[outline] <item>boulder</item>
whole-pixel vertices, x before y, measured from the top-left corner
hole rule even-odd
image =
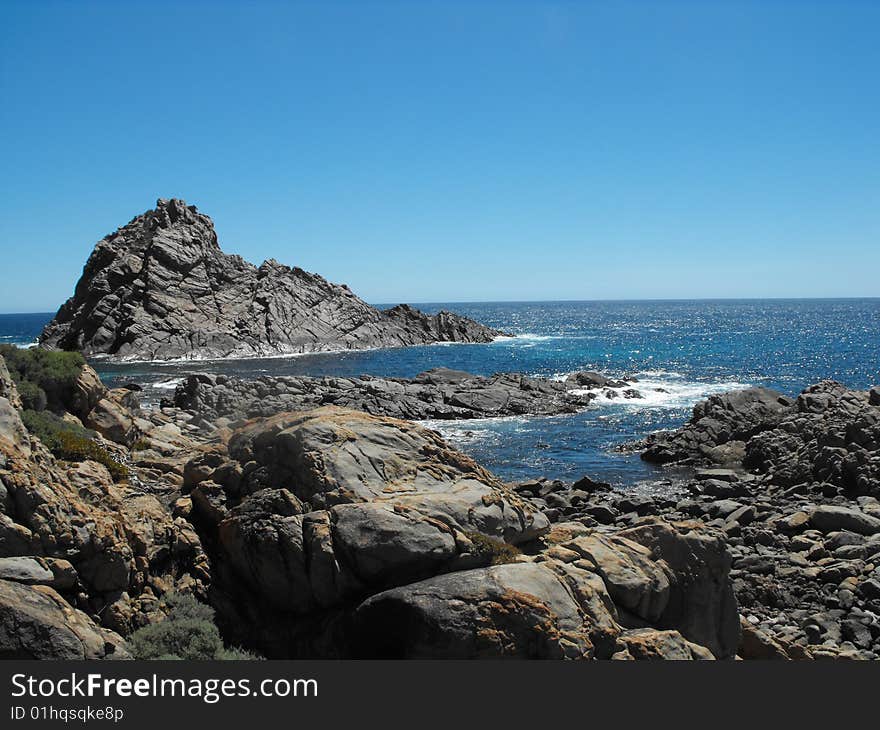
[[[557,659],[590,657],[593,649],[578,603],[553,571],[539,564],[516,563],[444,575],[374,595],[359,606],[355,612],[356,654],[364,658],[456,659],[503,658]]]
[[[663,614],[668,604],[670,587],[669,576],[664,566],[651,560],[650,550],[634,542],[618,536],[606,536],[595,533],[573,539],[564,546],[578,553],[584,564],[601,577],[616,605],[647,622],[657,621]]]
[[[13,581],[26,584],[51,584],[54,580],[54,573],[37,559],[32,557],[5,557],[0,559],[0,580]]]
[[[121,637],[97,626],[83,613],[73,608],[49,586],[31,586],[0,579],[0,659],[37,659],[72,660],[118,658],[128,658]]]
[[[678,631],[647,629],[632,629],[619,637],[620,651],[614,655],[612,659],[649,660],[711,660],[715,658],[707,649],[686,640]]]
[[[334,407],[325,407],[302,413],[286,413],[250,423],[234,433],[219,458],[198,457],[198,465],[186,469],[200,480],[192,491],[192,511],[207,544],[214,547],[215,585],[236,598],[236,609],[267,625],[279,625],[290,620],[285,616],[316,617],[386,589],[452,571],[484,565],[515,550],[512,545],[533,541],[550,528],[547,518],[474,461],[449,447],[436,433],[412,423]]]
[[[74,385],[69,405],[70,411],[83,421],[107,393],[107,389],[94,369],[86,364],[82,369]]]
[[[776,426],[784,416],[790,412],[792,403],[777,392],[766,388],[750,388],[742,390],[713,395],[695,405],[692,417],[688,424],[675,432],[663,432],[649,435],[642,459],[656,463],[689,463],[700,464],[737,461],[743,454],[742,446],[731,451],[718,448],[733,442],[741,444],[759,432]]]
[[[658,520],[620,532],[618,536],[648,548],[653,559],[660,561],[668,567],[670,579],[669,599],[655,625],[663,628],[675,628],[687,639],[708,648],[718,658],[732,658],[736,653],[740,632],[737,603],[730,578],[732,557],[721,534],[706,528],[699,523],[669,523]]]
[[[813,527],[826,534],[831,532],[843,530],[864,535],[871,535],[880,533],[880,518],[865,514],[859,509],[833,505],[822,505],[815,508],[810,515],[810,522]]]

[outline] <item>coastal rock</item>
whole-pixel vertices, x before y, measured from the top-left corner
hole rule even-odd
[[[693,463],[697,464],[732,463],[743,460],[745,442],[758,432],[775,426],[791,409],[791,402],[775,391],[763,388],[749,388],[742,390],[713,395],[695,406],[691,420],[687,425],[674,432],[663,432],[649,435],[642,458],[655,463]]]
[[[326,407],[303,413],[280,414],[248,425],[233,435],[227,447],[228,461],[201,458],[203,472],[193,492],[193,510],[208,528],[207,539],[221,551],[216,560],[224,589],[247,600],[256,611],[266,603],[281,611],[306,613],[343,603],[357,596],[491,559],[481,558],[470,536],[477,534],[509,545],[534,540],[550,527],[546,518],[469,458],[448,447],[437,434],[411,423],[333,407]]]
[[[729,576],[732,563],[732,557],[720,533],[707,530],[698,523],[672,523],[658,521],[621,531],[617,536],[650,548],[652,559],[664,562],[668,566],[671,584],[668,601],[656,625],[662,627],[674,627],[687,639],[707,648],[718,658],[730,658],[735,655],[739,641],[739,629],[738,608]]]
[[[522,563],[497,566],[440,576],[377,594],[360,605],[355,613],[358,641],[356,655],[366,658],[436,659],[515,658],[533,659],[588,658],[593,649],[580,606],[565,585],[553,571],[539,564]]]
[[[647,438],[642,458],[651,462],[701,465],[725,462],[734,467],[758,472],[778,486],[795,489],[801,485],[822,484],[821,490],[833,494],[837,488],[848,493],[877,496],[880,492],[880,407],[871,403],[870,392],[851,390],[833,381],[824,381],[805,389],[793,402],[768,389],[754,388],[713,396],[695,406],[692,421],[676,431],[653,434]]]
[[[790,487],[803,483],[823,482],[856,494],[880,495],[880,407],[871,404],[869,392],[850,390],[833,381],[825,381],[808,388],[799,395],[791,412],[775,426],[759,434],[748,442],[745,465],[767,474],[777,484]]]
[[[52,588],[45,586],[28,586],[0,579],[0,659],[29,659],[72,660],[116,658],[128,658],[122,638],[106,629],[101,629],[82,612],[73,608]]]
[[[98,242],[72,295],[44,330],[39,340],[42,347],[78,350],[89,356],[107,355],[119,360],[158,360],[266,356],[319,351],[395,347],[440,342],[489,342],[502,333],[450,312],[427,315],[404,304],[382,312],[359,299],[344,285],[332,284],[319,276],[269,260],[257,267],[236,256],[221,252],[211,219],[183,201],[160,199],[153,208]]]
[[[55,577],[52,571],[36,559],[32,557],[5,557],[0,559],[0,580],[7,580],[27,584],[51,584]]]
[[[282,411],[305,410],[331,404],[377,415],[413,420],[465,419],[523,415],[554,415],[577,412],[590,404],[599,391],[590,391],[579,385],[512,373],[501,373],[486,377],[439,368],[419,374],[413,379],[362,376],[356,378],[290,376],[246,380],[206,374],[191,375],[176,388],[173,404],[211,422],[221,417],[238,419],[273,415]]]
[[[162,492],[146,493],[144,484],[133,479],[116,483],[104,465],[91,460],[68,462],[55,458],[37,437],[28,435],[21,423],[20,411],[10,405],[17,400],[16,385],[0,373],[0,383],[9,397],[0,399],[0,408],[14,428],[16,438],[4,438],[0,432],[0,578],[41,587],[52,586],[99,623],[110,627],[114,613],[107,608],[125,602],[131,621],[124,625],[113,623],[111,628],[125,633],[148,621],[140,603],[168,590],[179,590],[205,596],[210,580],[207,557],[192,526],[174,517],[160,498]],[[102,388],[87,365],[72,390],[82,397],[64,399],[78,404],[78,411],[93,415],[103,400],[111,397],[121,416],[131,423],[138,417],[128,397]],[[103,440],[101,446],[123,453],[124,448]],[[76,414],[66,413],[65,419],[77,420]],[[174,485],[163,489],[176,492]]]
[[[655,556],[651,548],[619,535],[604,535],[575,522],[555,527],[524,497],[430,431],[410,422],[327,406],[305,412],[280,414],[248,423],[234,432],[225,445],[194,460],[186,469],[192,486],[192,518],[212,552],[214,604],[232,637],[271,656],[478,657],[608,658],[622,647],[617,642],[624,629],[649,626],[702,634],[717,647],[729,633],[725,624],[729,586],[722,555],[700,542],[696,525],[657,542],[662,546],[679,538],[691,547],[687,558],[666,547],[668,558]],[[704,609],[703,625],[687,612]],[[674,594],[676,614],[666,611]],[[534,495],[553,485],[538,485]],[[712,652],[694,648],[693,656]]]
[[[669,574],[664,566],[652,560],[648,549],[619,536],[606,537],[600,534],[590,534],[576,539],[565,545],[567,549],[575,551],[589,568],[601,577],[616,605],[649,623],[656,622],[662,615],[668,603],[670,584]]]
[[[711,660],[715,658],[706,648],[689,641],[682,636],[680,632],[672,630],[659,630],[642,628],[629,631],[621,635],[619,641],[622,647],[612,658],[618,660]]]
[[[832,505],[822,505],[813,510],[810,516],[810,524],[821,532],[828,534],[843,530],[862,535],[872,535],[880,533],[880,518],[866,514],[858,509]]]

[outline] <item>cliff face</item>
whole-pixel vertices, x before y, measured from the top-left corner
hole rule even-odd
[[[501,333],[448,311],[429,316],[404,304],[382,312],[363,301],[343,285],[332,284],[320,276],[270,260],[257,267],[238,256],[227,255],[220,249],[211,219],[180,200],[159,200],[156,207],[99,241],[86,264],[73,296],[63,305],[39,338],[44,347],[79,350],[89,356],[106,355],[125,360],[153,360],[264,356],[333,350],[407,346],[441,341],[488,342]]]

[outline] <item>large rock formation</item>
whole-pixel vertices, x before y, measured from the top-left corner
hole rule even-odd
[[[153,487],[142,482],[132,473],[127,480],[115,481],[105,465],[89,459],[74,462],[57,459],[36,436],[29,433],[22,422],[21,400],[4,361],[0,356],[0,479],[0,617],[0,656],[44,658],[97,658],[118,653],[113,647],[122,645],[122,635],[159,617],[158,600],[167,591],[189,592],[205,597],[210,576],[207,557],[191,524],[173,514],[170,503],[178,496],[174,481]],[[178,445],[191,453],[197,445],[179,435],[176,441],[137,412],[129,396],[120,391],[108,391],[86,364],[74,386],[70,399],[79,412],[63,414],[70,422],[80,419],[108,436],[95,435],[95,443],[122,461],[130,458],[125,442],[134,433],[143,433],[144,444],[171,451]],[[162,455],[151,450],[153,462],[160,463]]]
[[[159,360],[265,356],[332,350],[408,346],[442,341],[465,342],[488,342],[501,333],[448,311],[429,316],[403,304],[383,312],[363,302],[344,285],[335,285],[316,275],[269,260],[257,267],[236,256],[221,252],[211,219],[182,200],[158,200],[157,206],[98,242],[72,295],[41,334],[40,343],[46,347],[82,351],[86,356],[105,355],[128,360]]]
[[[615,654],[681,658],[731,657],[737,647],[739,620],[727,577],[730,561],[722,541],[699,533],[695,525],[636,530],[629,536],[606,535],[577,523],[559,525],[551,532],[547,517],[469,458],[449,447],[437,434],[410,422],[330,406],[257,420],[236,431],[225,446],[197,457],[185,467],[185,488],[191,488],[192,518],[212,556],[214,604],[230,638],[273,656],[608,658]],[[628,632],[651,627],[668,630],[648,637]]]
[[[606,397],[635,398],[644,397],[627,381],[607,381],[611,384],[588,387],[573,381],[562,382],[515,373],[502,373],[484,377],[445,368],[434,368],[411,379],[364,376],[356,378],[294,376],[271,377],[267,375],[253,381],[206,374],[190,375],[175,391],[173,405],[207,419],[267,416],[283,411],[304,410],[332,404],[380,415],[413,420],[444,419],[464,419],[522,415],[555,415],[580,411],[601,393]]]
[[[73,608],[51,587],[42,585],[32,586],[0,579],[0,659],[41,659],[74,660],[114,658],[127,658],[122,639],[113,632],[99,627],[84,613]]]
[[[813,657],[880,658],[880,423],[880,390],[856,391],[830,380],[808,387],[793,400],[764,389],[749,389],[712,397],[695,406],[693,418],[679,430],[650,436],[643,457],[652,461],[699,466],[683,493],[648,497],[548,483],[523,484],[517,488],[535,504],[553,519],[594,519],[629,536],[636,530],[648,536],[644,528],[625,529],[650,515],[672,520],[694,519],[721,531],[732,557],[733,586],[744,621],[739,654],[744,658],[799,659]],[[683,614],[676,622],[678,628],[708,614],[702,610],[689,619]],[[674,559],[656,534],[650,541],[663,551],[665,560]]]
[[[880,401],[876,391],[854,391],[834,381],[824,381],[805,389],[794,401],[768,389],[754,388],[713,396],[695,406],[692,421],[676,431],[652,434],[647,440],[643,458],[653,462],[704,465],[723,465],[752,470],[777,486],[794,487],[798,485],[825,484],[852,494],[880,496]]]
[[[751,436],[776,424],[788,413],[791,407],[791,401],[777,392],[767,388],[749,388],[711,396],[695,405],[690,423],[675,431],[652,434],[648,437],[642,458],[657,463],[686,463],[691,464],[714,463],[734,463],[742,460],[746,442]]]

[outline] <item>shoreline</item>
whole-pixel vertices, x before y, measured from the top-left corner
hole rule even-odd
[[[450,370],[428,371],[413,381],[288,378],[244,383],[220,376],[192,376],[174,394],[193,405],[235,407],[231,394],[255,391],[261,411],[232,419],[167,401],[158,410],[140,410],[136,392],[124,388],[108,390],[86,364],[69,394],[67,420],[93,429],[116,474],[94,461],[57,460],[21,425],[22,401],[1,367],[0,476],[17,503],[49,498],[50,513],[13,511],[1,528],[18,539],[47,529],[65,557],[22,542],[16,557],[0,559],[0,598],[20,623],[38,619],[22,614],[37,584],[77,611],[85,634],[105,632],[103,656],[124,654],[130,633],[163,618],[163,596],[184,592],[211,603],[224,640],[270,658],[435,656],[436,642],[424,643],[419,615],[452,637],[458,629],[447,621],[452,606],[465,606],[473,626],[490,619],[516,656],[536,658],[878,658],[880,645],[880,389],[853,391],[831,381],[814,385],[793,399],[759,387],[713,395],[696,405],[691,419],[674,431],[651,434],[642,444],[642,457],[665,463],[666,490],[617,489],[588,475],[573,482],[541,478],[506,483],[431,430],[383,411],[406,403],[401,388],[439,407],[486,407],[544,393],[534,404],[544,407],[589,384],[594,390],[624,392],[639,385],[583,371],[563,382],[504,376],[494,380]],[[815,434],[832,439],[844,426],[854,471],[834,467],[842,461],[811,445]],[[462,640],[450,657],[500,656],[497,646]],[[420,613],[389,643],[374,640],[418,604]],[[540,604],[550,612],[525,644],[519,638]],[[129,536],[94,554],[91,541],[106,533]],[[81,513],[92,526],[61,539]],[[346,397],[328,405],[327,393]],[[259,391],[276,383],[277,395]],[[387,387],[394,397],[375,399]]]

